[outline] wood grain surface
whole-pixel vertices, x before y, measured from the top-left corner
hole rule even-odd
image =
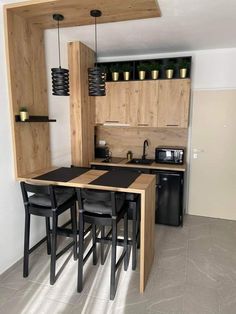
[[[111,0],[67,0],[34,0],[15,4],[10,4],[5,7],[12,12],[30,21],[30,22],[38,27],[45,29],[51,28],[55,28],[57,25],[52,18],[53,13],[59,13],[64,15],[65,19],[61,23],[62,27],[67,27],[94,24],[94,19],[90,15],[90,10],[97,9],[101,10],[103,14],[98,20],[98,23],[104,23],[147,18],[160,17],[161,13],[157,1],[153,0]]]

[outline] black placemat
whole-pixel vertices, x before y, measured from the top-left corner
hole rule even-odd
[[[102,175],[98,178],[89,183],[95,185],[107,186],[116,187],[126,188],[130,186],[136,179],[140,174],[135,172],[123,170],[119,170],[121,171],[111,171]]]
[[[88,168],[78,167],[70,167],[72,168],[66,167],[62,167],[44,174],[33,178],[34,179],[44,180],[51,181],[56,181],[65,182],[69,181],[78,176],[92,169]]]

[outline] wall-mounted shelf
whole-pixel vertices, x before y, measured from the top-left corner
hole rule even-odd
[[[29,119],[25,120],[26,121],[22,121],[21,122],[20,117],[19,115],[15,115],[15,122],[20,122],[24,123],[31,122],[56,122],[56,120],[54,119],[49,119],[49,117],[47,116],[29,116]]]
[[[186,78],[191,78],[191,67],[192,57],[190,56],[183,56],[185,57],[164,58],[152,59],[136,60],[118,61],[108,62],[104,62],[98,63],[98,66],[104,68],[107,74],[107,78],[106,80],[107,82],[112,81],[111,69],[114,65],[118,68],[120,73],[118,81],[114,81],[117,82],[124,81],[122,73],[122,68],[125,64],[130,66],[130,77],[129,81],[141,81],[139,80],[138,71],[138,67],[140,64],[144,64],[147,66],[154,62],[158,63],[160,66],[158,80],[168,79],[167,78],[165,74],[165,67],[170,63],[174,64],[174,72],[173,79],[180,79],[179,72],[179,64],[184,61],[188,63],[188,69]],[[147,70],[146,72],[146,76],[145,80],[152,80],[151,77],[151,72]]]

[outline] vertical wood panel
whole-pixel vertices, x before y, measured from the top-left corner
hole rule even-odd
[[[6,42],[10,97],[11,117],[13,132],[13,142],[15,162],[15,169],[16,177],[50,166],[49,129],[49,125],[44,123],[16,123],[14,117],[19,111],[20,107],[27,106],[30,115],[48,115],[48,110],[47,89],[46,82],[47,84],[44,49],[44,39],[43,31],[27,23],[23,18],[6,11],[5,16]]]
[[[140,292],[143,293],[145,288],[152,265],[154,257],[155,247],[155,218],[156,184],[156,180],[154,179],[147,189],[142,193],[141,202],[141,224],[140,239],[142,244],[140,251]]]
[[[88,68],[93,66],[94,62],[94,53],[90,48],[79,42],[70,42],[68,46],[69,68],[70,72],[70,110],[71,132],[71,150],[72,164],[76,166],[89,166],[89,162],[93,160],[94,156],[94,132],[95,110],[95,98],[88,95]]]

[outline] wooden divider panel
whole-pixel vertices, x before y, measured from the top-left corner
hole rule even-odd
[[[15,159],[15,169],[16,177],[50,166],[49,129],[48,123],[23,123],[15,122],[15,115],[19,114],[20,107],[27,107],[30,115],[48,115],[47,82],[44,49],[44,38],[43,31],[33,26],[20,16],[16,15],[5,9],[5,22],[7,55],[9,80],[9,84],[11,108],[11,116],[13,132],[13,143]]]
[[[70,72],[70,109],[71,131],[71,150],[72,164],[78,166],[89,166],[89,162],[94,159],[94,126],[95,98],[88,95],[88,68],[94,66],[94,53],[90,48],[79,42],[70,42],[68,46],[69,68]]]

